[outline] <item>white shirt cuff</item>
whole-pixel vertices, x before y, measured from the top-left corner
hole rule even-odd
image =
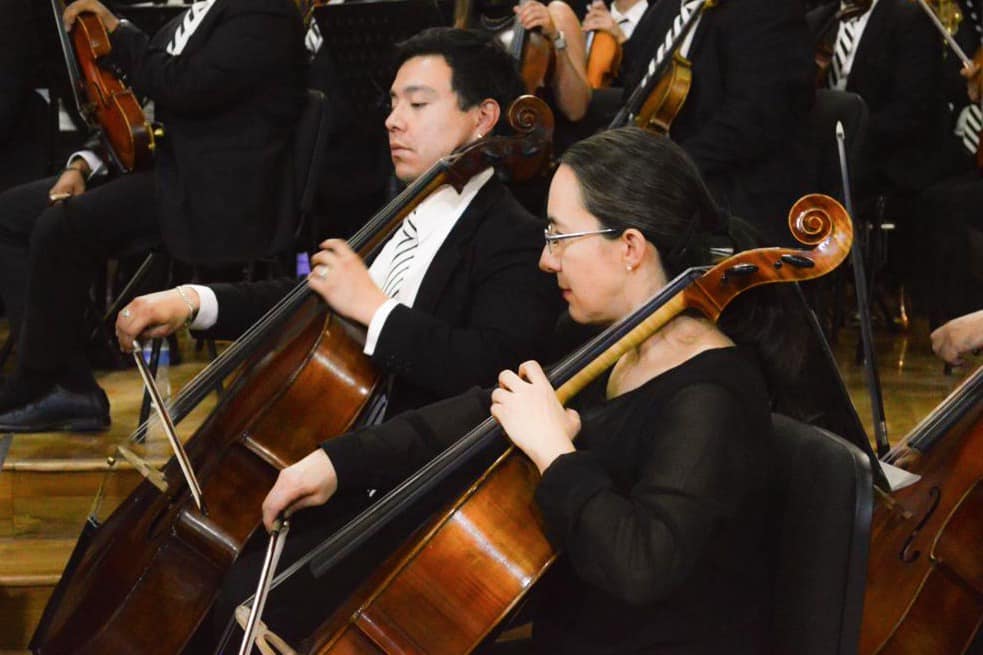
[[[372,356],[376,347],[377,342],[386,321],[394,308],[400,304],[396,299],[387,299],[375,312],[368,326],[363,353],[368,356]]]
[[[107,174],[107,168],[103,161],[92,150],[85,150],[72,153],[69,157],[65,168],[69,167],[74,159],[81,158],[86,162],[89,168],[90,172],[87,178],[87,181],[97,176]]]
[[[207,286],[190,284],[185,286],[196,291],[199,298],[199,309],[196,317],[189,327],[193,330],[205,330],[211,328],[217,322],[218,312],[219,308],[217,298],[213,290]]]

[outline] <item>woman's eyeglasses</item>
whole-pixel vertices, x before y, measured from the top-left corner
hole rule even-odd
[[[554,244],[567,240],[582,237],[607,234],[615,233],[618,231],[613,228],[607,228],[598,230],[574,232],[570,233],[557,233],[550,231],[554,228],[551,226],[544,229],[544,236],[549,254],[554,254],[555,250]]]

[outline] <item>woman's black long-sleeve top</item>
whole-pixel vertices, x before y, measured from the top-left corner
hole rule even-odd
[[[583,412],[576,452],[559,457],[545,472],[535,495],[551,542],[564,553],[539,585],[539,602],[533,618],[537,652],[570,654],[643,653],[762,653],[769,613],[771,580],[768,569],[765,509],[772,466],[769,458],[771,433],[768,397],[764,380],[751,359],[735,348],[709,350],[620,396]],[[324,443],[338,474],[339,488],[388,487],[406,476],[487,414],[487,394],[475,392],[400,417],[391,422]]]

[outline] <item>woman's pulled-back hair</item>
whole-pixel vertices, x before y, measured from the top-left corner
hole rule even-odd
[[[626,127],[603,132],[570,146],[559,161],[569,166],[578,180],[585,208],[604,225],[620,232],[632,228],[639,230],[658,250],[667,276],[671,279],[687,268],[710,263],[708,235],[723,229],[719,211],[695,165],[684,151],[670,140],[636,127]]]
[[[626,127],[603,132],[571,146],[559,161],[569,166],[577,177],[584,206],[602,225],[619,231],[611,239],[630,228],[638,229],[658,251],[668,280],[690,267],[711,264],[710,242],[715,237],[722,237],[737,251],[761,245],[754,230],[745,222],[725,216],[714,201],[694,163],[683,150],[669,139],[635,127]],[[794,289],[787,285],[768,285],[741,294],[721,316],[719,325],[735,342],[751,347],[756,351],[773,389],[795,378],[803,364],[808,335],[803,329],[804,321],[789,321],[789,312],[801,311],[802,305]]]
[[[435,27],[426,29],[395,45],[393,76],[406,61],[414,57],[432,55],[442,56],[452,70],[451,87],[457,95],[460,109],[467,110],[490,98],[499,104],[502,117],[506,117],[509,105],[526,91],[513,58],[488,35],[476,30],[445,27]],[[500,119],[495,132],[507,121]]]

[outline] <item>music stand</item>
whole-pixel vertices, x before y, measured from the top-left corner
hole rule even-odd
[[[411,36],[428,27],[452,25],[453,16],[451,0],[379,0],[371,2],[356,2],[321,6],[314,9],[314,16],[323,38],[322,52],[325,48],[335,64],[340,84],[361,124],[382,125],[387,114],[388,92],[392,74],[392,49],[394,44]]]

